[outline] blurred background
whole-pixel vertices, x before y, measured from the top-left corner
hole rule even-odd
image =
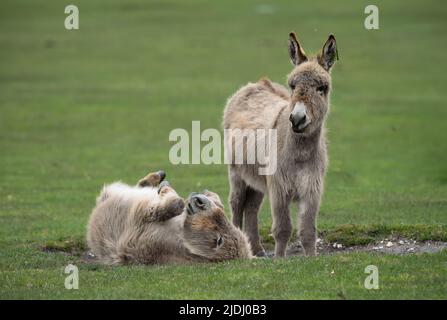
[[[447,7],[444,1],[374,1],[379,9],[379,30],[366,30],[364,9],[371,1],[208,1],[78,0],[74,2],[1,0],[0,7],[0,225],[2,246],[12,248],[16,243],[45,241],[73,235],[82,238],[90,211],[103,184],[118,180],[133,184],[151,170],[165,169],[168,179],[181,195],[206,188],[217,192],[226,200],[228,193],[227,169],[225,165],[172,165],[169,161],[169,132],[176,127],[191,131],[191,121],[200,120],[202,129],[221,128],[222,111],[227,98],[245,83],[267,76],[274,81],[285,84],[287,73],[292,70],[287,51],[288,32],[295,31],[307,53],[318,53],[330,32],[336,35],[340,59],[332,70],[333,86],[331,112],[327,121],[330,164],[319,222],[320,230],[341,224],[447,224],[447,194],[446,77],[445,42]],[[79,30],[66,30],[64,7],[72,3],[79,7]],[[263,232],[267,234],[271,221],[267,201],[263,207],[261,221]]]

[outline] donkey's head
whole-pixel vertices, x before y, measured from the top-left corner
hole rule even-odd
[[[225,215],[222,203],[218,195],[210,191],[205,191],[202,193],[192,193],[186,201],[187,215],[184,223],[183,236],[184,234],[185,245],[191,253],[211,261],[219,261],[231,259],[248,259],[252,257],[251,252],[250,245],[245,235],[237,228],[229,222]]]
[[[290,119],[292,129],[295,133],[307,136],[312,135],[317,129],[321,128],[329,107],[329,95],[331,84],[331,80],[330,71],[338,55],[337,50],[335,37],[331,34],[319,54],[315,57],[308,58],[297,39],[295,33],[291,32],[289,36],[289,54],[292,63],[295,67],[288,76],[288,84],[291,89]]]

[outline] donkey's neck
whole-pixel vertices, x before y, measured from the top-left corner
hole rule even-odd
[[[323,129],[323,125],[316,129],[310,136],[303,136],[294,132],[290,126],[288,126],[287,131],[285,145],[285,155],[289,158],[298,161],[304,161],[308,160],[316,155],[319,149],[321,143],[324,138]]]

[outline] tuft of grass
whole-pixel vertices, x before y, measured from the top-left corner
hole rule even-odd
[[[87,251],[87,246],[84,239],[79,237],[71,237],[65,239],[51,240],[47,241],[42,247],[42,251],[57,252],[61,252],[68,253],[74,255],[81,255],[86,249]]]

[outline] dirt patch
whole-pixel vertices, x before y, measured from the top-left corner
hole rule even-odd
[[[90,252],[86,251],[80,255],[80,258],[83,263],[90,264],[98,264],[99,262],[97,257]]]
[[[320,238],[317,241],[317,251],[318,255],[325,255],[341,253],[358,252],[374,252],[378,253],[402,255],[406,254],[427,253],[435,253],[447,249],[447,242],[439,241],[417,241],[412,239],[400,238],[394,238],[388,239],[388,238],[365,245],[346,246],[335,242],[332,243]],[[303,249],[299,241],[296,241],[288,245],[287,256],[295,256],[304,255]],[[268,250],[267,255],[271,258],[274,254],[274,250]]]
[[[42,251],[47,252],[56,252],[63,253],[76,256],[83,255],[87,248],[85,243],[83,239],[68,238],[70,239],[65,239],[53,241],[49,241],[41,247]]]
[[[427,253],[435,253],[447,249],[447,242],[437,241],[418,241],[410,239],[400,238],[386,239],[370,244],[365,245],[345,246],[341,244],[327,242],[323,239],[319,238],[317,241],[317,255],[326,255],[342,253],[365,252],[373,252],[378,253],[399,255]],[[300,256],[305,254],[299,241],[296,241],[289,244],[287,252],[287,256]],[[98,262],[95,256],[85,250],[80,256],[81,260],[85,263],[94,264]],[[274,255],[274,250],[267,250],[268,257],[272,258]]]
[[[386,238],[382,240],[363,245],[358,245],[348,246],[335,242],[330,242],[322,238],[317,238],[317,255],[327,255],[340,253],[361,252],[370,252],[399,255],[425,253],[435,253],[447,249],[447,242],[441,241],[420,241],[404,238]],[[41,248],[43,252],[56,252],[79,257],[83,263],[94,264],[98,263],[96,257],[87,251],[86,245],[83,241],[71,239],[67,240],[50,242]],[[289,244],[287,251],[287,256],[297,256],[304,255],[303,249],[299,241],[295,241]],[[266,251],[268,257],[274,257],[274,252],[272,244],[265,244],[268,246]]]

